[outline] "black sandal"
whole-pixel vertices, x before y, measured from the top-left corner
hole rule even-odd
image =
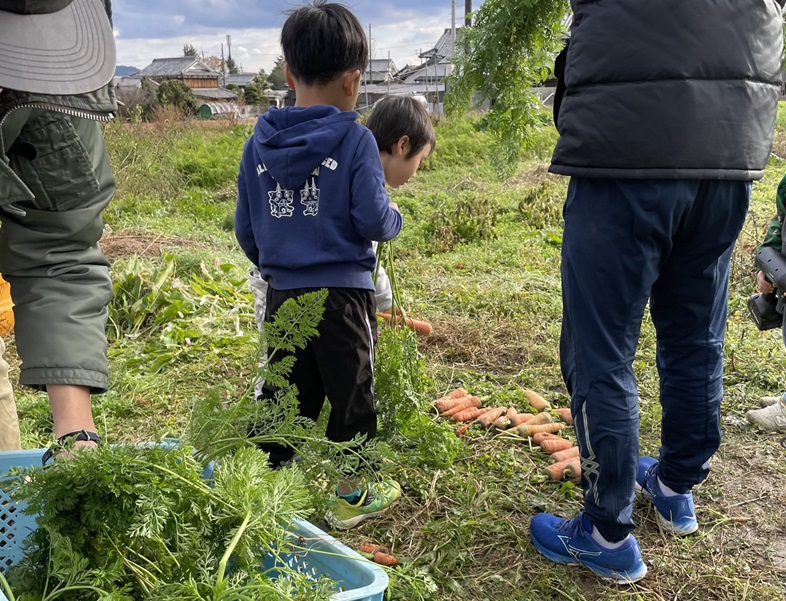
[[[49,461],[54,458],[55,453],[63,448],[63,443],[69,439],[73,439],[73,442],[82,441],[89,441],[99,443],[103,440],[101,438],[97,433],[83,430],[71,432],[63,435],[57,438],[57,444],[49,448],[42,457],[42,465],[46,466]]]

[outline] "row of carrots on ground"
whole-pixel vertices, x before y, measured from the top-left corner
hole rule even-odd
[[[431,403],[443,417],[460,424],[456,431],[456,435],[463,435],[473,424],[489,430],[495,430],[523,438],[529,438],[544,453],[550,455],[551,464],[545,468],[544,473],[551,481],[568,480],[579,481],[581,473],[580,468],[579,449],[569,440],[561,436],[562,431],[573,423],[570,408],[552,408],[550,403],[539,394],[531,390],[522,390],[535,413],[520,413],[515,407],[486,407],[478,396],[470,395],[464,388],[458,388]],[[551,414],[552,410],[560,421],[555,421]]]
[[[575,482],[580,478],[580,470],[579,449],[569,440],[559,434],[573,423],[570,410],[562,408],[553,409],[550,403],[537,393],[530,390],[523,390],[529,404],[536,413],[520,413],[513,407],[484,407],[480,398],[469,394],[462,388],[458,388],[431,403],[439,411],[441,416],[461,424],[455,433],[462,436],[471,426],[476,425],[486,429],[493,429],[531,440],[544,453],[549,455],[551,463],[545,468],[544,473],[550,480],[557,481],[569,479]],[[398,566],[398,561],[388,547],[371,542],[365,542],[358,546],[358,551],[367,558],[379,564],[390,567]],[[562,423],[556,422],[549,411],[556,413]]]

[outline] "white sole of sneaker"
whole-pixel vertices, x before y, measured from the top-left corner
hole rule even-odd
[[[698,523],[693,527],[687,530],[680,530],[676,529],[673,523],[661,514],[653,503],[652,507],[655,512],[656,518],[659,525],[663,530],[673,535],[681,537],[687,536],[696,532],[699,528]],[[639,493],[652,502],[652,497],[650,493],[644,489],[636,482],[634,486],[635,493],[639,494]]]

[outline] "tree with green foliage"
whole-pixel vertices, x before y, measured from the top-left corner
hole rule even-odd
[[[233,58],[229,57],[226,62],[226,69],[229,74],[235,74],[239,73],[239,69],[237,63]]]
[[[267,78],[272,89],[280,90],[288,88],[283,71],[284,57],[280,55],[276,60],[276,61],[273,69]]]
[[[169,80],[160,84],[157,95],[160,103],[178,107],[184,114],[192,115],[196,112],[197,106],[197,100],[193,93],[193,91],[189,88],[180,80]]]
[[[259,73],[254,78],[252,81],[252,84],[258,87],[262,91],[272,88],[268,78],[268,77],[264,69],[260,69]]]
[[[502,142],[497,148],[503,155],[503,164],[513,165],[527,141],[527,132],[540,123],[536,114],[539,103],[532,88],[547,77],[555,56],[561,45],[562,20],[569,8],[568,0],[487,0],[473,14],[473,27],[462,29],[457,41],[457,52],[454,58],[455,69],[449,80],[449,91],[446,101],[449,113],[460,114],[471,108],[476,93],[484,100],[489,100],[492,106],[485,119],[486,126]]]
[[[188,43],[183,45],[183,56],[188,57],[197,57],[198,53],[195,47],[192,44]]]
[[[263,105],[267,103],[261,89],[255,84],[250,84],[245,87],[244,94],[244,99],[246,104],[251,105]]]

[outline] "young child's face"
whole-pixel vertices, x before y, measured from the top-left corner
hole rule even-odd
[[[418,152],[409,157],[410,147],[408,136],[403,136],[394,146],[388,156],[384,157],[383,165],[386,183],[390,186],[395,188],[406,183],[414,176],[424,160],[428,157],[431,152],[431,145],[427,144]]]

